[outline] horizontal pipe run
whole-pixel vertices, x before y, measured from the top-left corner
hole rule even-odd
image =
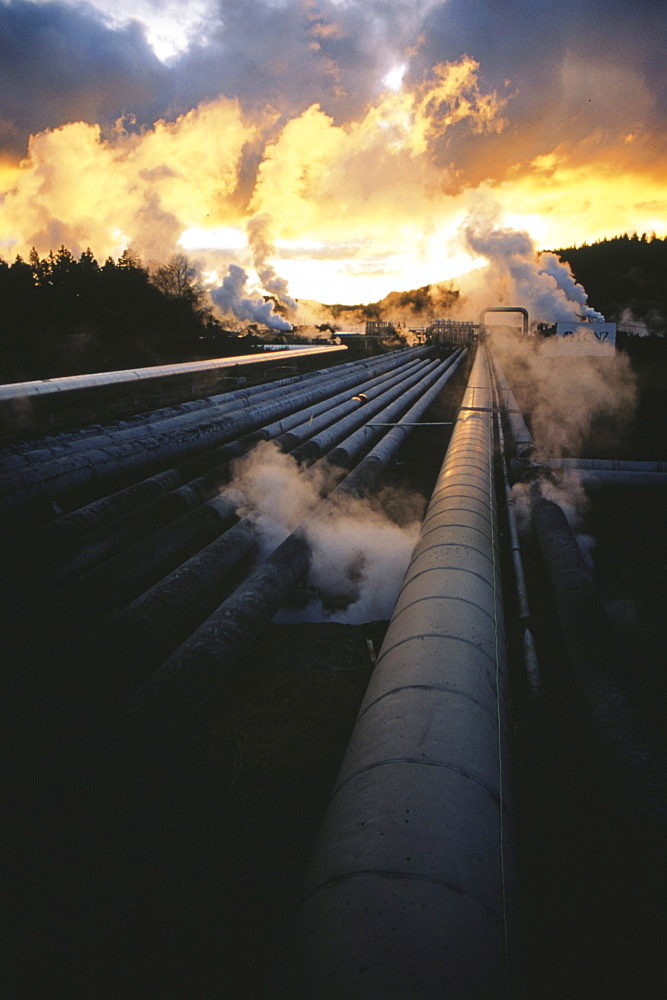
[[[387,425],[392,427],[356,466],[337,488],[338,492],[360,497],[366,494],[371,486],[410,434],[415,426],[424,426],[420,418],[443,389],[451,377],[455,374],[466,355],[466,350],[459,350],[446,360],[435,383],[423,394],[397,422]],[[370,426],[383,426],[380,422],[374,421]]]
[[[281,997],[353,997],[357,1000],[428,1000],[501,997],[505,992],[508,928],[511,910],[513,856],[507,763],[507,703],[505,655],[493,484],[493,451],[491,414],[461,411],[367,692],[358,717],[305,882],[302,898],[283,947],[276,994]],[[487,355],[479,348],[466,397],[467,404],[492,409]]]
[[[235,516],[241,497],[237,490],[229,490],[189,512],[175,522],[169,524],[37,601],[30,611],[36,628],[50,622],[54,633],[65,633],[84,624],[91,629],[102,615],[126,604],[218,536]]]
[[[22,400],[26,398],[66,393],[79,390],[126,383],[138,383],[151,379],[182,375],[255,364],[347,350],[347,346],[328,345],[323,347],[316,346],[259,355],[246,355],[193,362],[73,376],[0,385],[0,402]]]
[[[498,358],[494,354],[492,362],[501,405],[505,408],[514,446],[514,453],[517,458],[528,458],[534,450],[534,441],[515,399],[514,395],[501,368]]]
[[[360,408],[362,404],[358,396],[350,397],[350,391],[382,391],[424,362],[415,360],[398,369],[398,374],[384,373],[309,408],[298,410],[282,420],[252,433],[181,466],[172,472],[177,482],[186,480],[193,470],[209,469],[205,474],[159,495],[146,504],[84,535],[81,529],[87,527],[93,519],[90,508],[67,515],[38,529],[31,540],[31,552],[24,551],[22,561],[24,573],[39,593],[61,586],[65,582],[140,540],[142,536],[164,526],[215,495],[228,476],[228,465],[231,460],[240,457],[261,441],[268,440],[285,427],[293,427],[292,432],[279,438],[279,443],[296,444],[306,440],[314,431],[318,421],[304,420],[304,413],[310,414],[324,412],[321,420],[326,425],[340,416]],[[54,558],[53,572],[34,573],[36,560],[44,563],[44,552]],[[109,508],[101,501],[92,509],[103,514]],[[170,481],[162,474],[152,480]],[[185,527],[182,523],[177,530],[182,533]]]
[[[185,614],[195,600],[201,600],[204,596],[203,592],[194,592],[190,586],[192,575],[188,569],[188,564],[184,564],[154,586],[150,593],[139,598],[127,609],[125,614],[121,612],[115,621],[128,620],[134,616],[136,610],[140,609],[140,616],[146,621],[152,621],[155,628],[160,629],[163,621],[162,612],[165,606],[163,593],[168,595],[169,607],[169,615]],[[220,563],[220,556],[217,543],[211,543],[207,548],[191,558],[190,563],[195,566],[204,586],[218,586],[221,579],[214,570],[209,568],[210,563],[217,567]],[[254,532],[254,517],[250,515],[225,534],[231,541],[238,535],[240,539],[239,545],[238,562],[248,554],[248,540]],[[177,612],[175,596],[180,590],[179,577],[183,572],[189,585],[183,589],[183,604]],[[416,386],[404,393],[406,402],[417,393],[421,392],[426,382],[427,387],[431,377],[430,375]],[[225,567],[231,568],[229,552],[232,541],[219,543],[225,553]],[[317,462],[305,475],[311,477],[320,466]],[[334,479],[330,477],[326,477],[324,488],[330,488]],[[371,440],[376,440],[382,432],[373,430]],[[368,477],[368,487],[372,480]],[[334,492],[340,491],[340,485]],[[328,461],[324,457],[321,462]],[[282,598],[276,608],[282,603]],[[245,526],[249,526],[246,533]]]
[[[196,628],[221,599],[219,595],[240,567],[255,556],[258,548],[258,536],[253,518],[244,518],[127,605],[110,616],[99,633],[98,673],[101,663],[102,673],[113,680],[105,686],[97,682],[88,696],[87,722],[107,700],[108,689],[117,691],[116,679],[129,683],[134,676],[135,682],[125,687],[127,696],[136,690],[146,678],[145,658],[155,646],[176,635],[172,648],[186,639],[178,633],[197,611],[198,619],[192,627]]]
[[[308,570],[310,558],[310,545],[300,533],[293,533],[272,552],[216,611],[186,642],[186,651],[181,646],[127,702],[119,716],[112,720],[109,730],[115,739],[141,732],[145,737],[168,737],[179,731],[210,693],[215,684],[226,675],[229,663],[235,662],[248,643],[249,637],[270,620],[274,613],[275,596],[278,592],[286,597]]]
[[[271,398],[288,391],[313,386],[353,370],[384,371],[397,363],[396,356],[388,355],[384,357],[351,362],[250,387],[238,389],[134,415],[126,420],[46,436],[36,441],[16,442],[8,446],[2,454],[3,462],[14,468],[24,465],[39,464],[51,458],[137,439],[205,420],[207,416],[219,416]],[[418,348],[400,352],[401,356],[425,354],[426,348]]]
[[[211,542],[225,527],[225,522],[219,515],[220,506],[232,502],[228,492],[219,498],[214,498],[139,541],[45,596],[33,606],[32,615],[40,622],[52,621],[58,623],[58,630],[66,633],[79,621],[94,613],[97,617],[125,605],[159,580],[160,576],[173,570],[183,561]],[[398,393],[404,393],[422,374],[418,373],[400,384],[385,390],[375,403],[382,407]],[[372,432],[376,438],[381,434],[380,430]],[[239,554],[240,559],[245,553],[245,547]],[[428,367],[433,363],[419,363]],[[400,372],[396,379],[401,380]]]
[[[253,636],[279,609],[297,581],[306,573],[309,561],[307,530],[299,529],[293,533],[261,563],[197,630],[169,658],[136,696],[129,701],[124,717],[131,729],[144,725],[162,728],[174,724],[183,725],[219,679],[228,673]],[[122,620],[135,621],[138,612],[142,620],[160,624],[164,601],[161,592],[167,589],[172,598],[169,608],[171,614],[182,614],[202,593],[186,592],[177,612],[173,598],[178,588],[177,578],[182,569],[172,574],[173,582],[163,582],[115,618],[116,625]],[[402,397],[404,409],[408,399],[426,390],[427,406],[444,383],[441,365]],[[381,470],[377,464],[367,468],[364,481],[356,480],[357,495],[363,495],[371,488]],[[313,520],[325,515],[329,501],[325,500],[308,517]],[[331,494],[332,499],[346,491],[340,484]],[[209,553],[201,553],[194,559],[209,562]],[[382,461],[387,462],[393,450],[385,450]],[[382,432],[376,431],[372,434],[376,440]],[[137,638],[136,632],[132,631],[133,641]],[[435,377],[435,386],[428,388]]]
[[[335,448],[327,457],[327,461],[332,467],[349,468],[375,443],[383,433],[386,437],[387,431],[375,425],[371,421],[351,435]],[[442,371],[442,366],[436,366],[423,375],[418,384],[409,392],[398,398],[385,409],[380,412],[386,422],[397,421],[410,405],[432,386]]]
[[[85,487],[101,491],[102,485],[120,475],[138,477],[142,471],[156,472],[250,432],[269,420],[275,420],[290,413],[297,404],[303,406],[317,402],[358,381],[358,372],[348,371],[346,375],[316,386],[285,394],[276,399],[191,427],[177,434],[163,434],[139,447],[119,446],[54,460],[38,470],[33,468],[11,471],[0,477],[0,506],[6,510],[40,497],[53,498]]]
[[[390,401],[402,397],[405,392],[421,382],[427,372],[432,371],[437,362],[423,362],[418,370],[413,371],[403,378],[396,380],[387,391],[380,396],[376,393],[369,393],[367,400],[361,408],[311,438],[304,444],[292,450],[291,453],[298,463],[310,464],[328,452],[352,433],[366,426],[372,417],[384,411]],[[383,432],[379,429],[374,432],[378,438]]]

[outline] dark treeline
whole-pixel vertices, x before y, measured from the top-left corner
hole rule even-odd
[[[204,292],[197,283],[195,272],[185,256],[176,254],[168,263],[150,272],[127,250],[116,260],[110,257],[101,266],[89,249],[77,259],[62,245],[59,251],[41,259],[34,249],[27,262],[19,256],[10,264],[0,258],[0,383],[190,360],[198,356],[198,339],[215,324],[204,304]]]
[[[77,259],[65,246],[43,258],[33,249],[27,261],[18,256],[12,264],[0,259],[0,383],[185,361],[253,349],[251,344],[220,337],[220,326],[205,305],[206,297],[186,256],[177,254],[166,264],[150,271],[127,250],[116,260],[110,257],[100,266],[89,249]],[[635,234],[554,251],[572,267],[576,280],[585,287],[591,305],[626,331],[618,344],[630,350],[664,347],[666,340],[639,343],[639,334],[665,335],[667,311],[667,240]],[[425,285],[419,301],[402,301],[418,293],[392,293],[392,305],[410,306],[416,314],[425,305],[446,313],[459,292]],[[367,319],[381,315],[378,302],[362,308]]]
[[[659,335],[665,335],[667,311],[667,240],[645,235],[626,235],[553,252],[569,263],[577,281],[587,290],[589,303],[609,321],[619,323],[623,329],[631,333],[647,332]]]

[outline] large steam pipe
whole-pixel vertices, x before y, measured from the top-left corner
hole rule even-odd
[[[222,482],[228,478],[228,462],[244,454],[261,441],[269,440],[278,435],[278,444],[294,446],[306,440],[319,429],[360,408],[362,404],[362,393],[372,394],[384,391],[403,379],[425,363],[417,359],[354,386],[357,395],[351,397],[348,389],[311,407],[300,409],[276,422],[181,466],[179,480],[185,480],[191,470],[209,469],[206,473],[168,492],[163,492],[150,502],[77,539],[71,525],[82,525],[82,518],[63,517],[40,528],[32,540],[32,551],[42,563],[51,553],[59,566],[52,574],[35,574],[30,549],[24,553],[24,569],[34,591],[36,584],[42,592],[57,587],[138,541],[145,535],[176,520],[216,495]],[[196,519],[181,520],[177,530],[184,542],[188,530],[198,531]],[[153,544],[153,549],[162,555],[161,547]]]
[[[11,470],[0,478],[0,506],[6,509],[38,497],[53,497],[85,487],[96,488],[120,475],[136,475],[143,470],[157,470],[234,439],[259,427],[266,421],[286,415],[296,406],[317,402],[355,382],[359,376],[355,371],[338,378],[334,376],[323,384],[312,387],[306,386],[263,403],[191,426],[174,433],[158,435],[148,441],[125,446],[119,445],[56,459],[38,468]]]
[[[529,458],[534,448],[534,442],[532,436],[520,411],[517,402],[496,356],[494,355],[492,361],[498,394],[505,409],[514,445],[514,454],[518,459]]]
[[[369,371],[378,372],[389,369],[407,361],[408,357],[424,356],[425,348],[415,348],[407,351],[359,362],[350,362],[336,367],[290,377],[263,385],[240,389],[136,415],[129,420],[50,436],[37,441],[11,445],[8,450],[11,467],[35,464],[40,465],[50,459],[120,443],[128,443],[205,421],[207,415],[200,412],[205,408],[211,417],[218,417],[271,398],[305,386],[311,387],[353,370],[359,373],[365,368]]]
[[[32,608],[38,621],[54,620],[64,631],[93,608],[97,614],[129,602],[166,573],[173,570],[185,559],[221,533],[224,527],[218,509],[223,500],[227,503],[228,496],[213,499],[96,566],[67,585],[47,595]],[[423,376],[423,370],[404,377],[400,373],[374,391],[380,393],[377,399],[367,405],[376,413],[399,395],[404,395],[406,406],[411,397],[407,390],[416,385]],[[358,410],[337,424],[340,429],[355,429],[366,420],[366,413]],[[249,542],[243,533],[239,553],[239,560],[247,554]],[[418,362],[419,366],[431,367],[436,363]],[[334,441],[339,441],[342,433],[339,429],[334,436]]]
[[[313,346],[259,355],[247,355],[135,369],[89,374],[0,385],[0,402],[9,401],[21,401],[27,398],[58,394],[110,385],[142,382],[150,379],[184,375],[264,362],[333,352],[347,350],[347,346],[328,345],[324,346]]]
[[[230,454],[228,445],[224,445],[173,468],[163,471],[60,516],[41,527],[37,545],[53,543],[57,539],[71,539],[82,535],[150,502],[166,492],[170,492],[201,472],[227,461]],[[344,373],[356,366],[355,371],[376,377],[398,366],[397,353],[380,359],[381,363],[371,366],[369,360],[348,363],[336,368],[336,373]],[[424,352],[410,351],[401,353],[402,364],[406,364]],[[290,379],[271,384],[272,389],[280,390],[294,381]],[[310,386],[321,380],[318,375],[331,377],[331,372],[313,373]],[[258,387],[252,401],[266,396],[262,390],[266,387]],[[326,398],[321,405],[328,406]],[[242,399],[247,402],[245,391]]]
[[[310,548],[306,531],[299,529],[289,536],[173,654],[129,702],[123,717],[132,729],[146,725],[155,729],[184,723],[217,682],[230,671],[253,636],[277,611],[296,583],[308,571]],[[201,592],[192,592],[193,575],[184,565],[174,573],[171,580],[165,580],[116,617],[113,628],[118,632],[118,624],[126,619],[133,622],[131,636],[137,641],[137,627],[145,632],[146,623],[160,622],[167,606],[171,619],[176,613],[179,585],[174,583],[183,574],[185,585],[180,614],[196,599],[201,600]],[[427,374],[403,399],[403,411],[426,390],[429,402],[434,398],[431,390],[442,388],[452,372],[448,363]],[[218,560],[200,552],[191,562],[196,565],[196,573],[204,573],[207,587],[218,577]],[[362,492],[369,490],[383,466],[374,465],[368,473]],[[327,501],[311,517],[325,516]],[[372,428],[374,440],[382,436],[382,428]],[[227,533],[239,532],[243,521]],[[388,461],[393,451],[384,452],[384,462]],[[395,409],[392,403],[384,412],[388,415]],[[349,446],[349,456],[357,454],[357,449]],[[218,547],[214,542],[210,550]]]
[[[356,723],[306,879],[303,895],[288,937],[280,977],[284,997],[417,1000],[498,998],[504,994],[513,876],[511,824],[507,767],[507,714],[506,673],[493,476],[492,399],[488,360],[484,349],[479,349],[463,404],[380,655]]]

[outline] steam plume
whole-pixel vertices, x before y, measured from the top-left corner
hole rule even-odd
[[[604,320],[603,316],[587,305],[587,295],[583,287],[576,282],[567,263],[560,261],[554,253],[538,251],[532,239],[527,232],[495,226],[500,208],[491,202],[481,202],[464,223],[462,233],[467,248],[476,254],[486,258],[489,263],[489,273],[482,275],[489,303],[526,307],[534,321],[551,323],[575,321],[582,318]]]
[[[227,275],[223,278],[222,285],[212,290],[211,295],[214,302],[225,315],[233,314],[239,320],[262,324],[273,330],[288,332],[292,330],[291,324],[275,313],[273,301],[264,299],[260,296],[253,298],[246,295],[246,287],[248,280],[247,272],[237,264],[230,264]]]
[[[270,241],[268,235],[268,228],[271,222],[271,217],[267,212],[250,219],[247,223],[246,228],[249,243],[254,255],[254,265],[260,280],[265,291],[276,297],[280,303],[292,311],[296,309],[296,302],[288,295],[288,284],[286,280],[280,277],[270,263],[269,258],[275,254],[275,248]]]
[[[418,535],[423,499],[415,495],[391,495],[393,520],[380,508],[365,500],[338,498],[322,509],[321,494],[326,482],[317,466],[303,473],[291,456],[282,453],[272,444],[266,441],[234,465],[234,485],[242,489],[256,518],[265,554],[299,526],[304,529],[311,546],[312,558],[308,582],[312,600],[300,611],[282,610],[280,621],[336,621],[350,624],[389,618]]]

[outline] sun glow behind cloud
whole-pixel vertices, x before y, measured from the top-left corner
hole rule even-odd
[[[187,50],[191,44],[205,37],[207,26],[216,7],[214,0],[190,0],[185,4],[177,0],[162,0],[158,3],[146,0],[100,0],[87,0],[90,4],[102,13],[111,26],[122,26],[132,21],[139,21],[153,51],[160,60],[167,61]]]
[[[90,246],[99,259],[122,252],[124,241],[149,264],[183,248],[213,283],[232,264],[244,267],[262,290],[247,220],[266,217],[267,248],[262,259],[289,283],[291,295],[331,302],[374,301],[389,292],[458,277],[481,263],[459,241],[459,226],[481,193],[500,207],[497,225],[527,231],[539,247],[565,246],[628,231],[667,233],[667,185],[658,98],[651,91],[646,50],[628,34],[622,60],[579,45],[575,33],[560,47],[537,35],[557,22],[514,25],[527,56],[517,63],[512,32],[498,22],[494,45],[471,17],[465,0],[440,4],[392,0],[380,9],[351,0],[254,0],[226,5],[204,0],[188,4],[94,0],[107,25],[121,25],[94,43],[117,42],[119,49],[99,49],[120,67],[111,72],[99,58],[88,72],[105,71],[90,90],[96,94],[128,80],[122,99],[122,118],[104,122],[97,103],[80,103],[76,117],[36,127],[26,157],[0,161],[0,246],[3,256],[55,249],[63,242],[76,254]],[[133,101],[153,101],[152,86],[165,91],[164,111],[140,122],[132,119]],[[151,65],[148,77],[130,58],[145,59],[146,41],[169,66]],[[571,0],[567,8],[573,27],[587,14],[584,0]],[[446,61],[440,54],[460,36],[471,49]],[[491,0],[479,0],[492,22],[497,14]],[[63,47],[71,36],[69,21],[60,26]],[[58,4],[41,5],[52,16]],[[125,31],[132,18],[141,28]],[[190,91],[208,95],[191,101]]]

